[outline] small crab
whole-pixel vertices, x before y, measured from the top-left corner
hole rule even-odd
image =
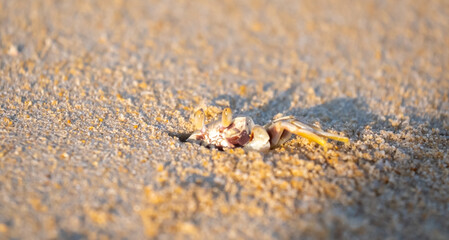
[[[325,152],[327,151],[327,143],[326,139],[332,139],[338,141],[348,143],[349,139],[345,137],[326,132],[317,127],[306,124],[299,121],[292,116],[281,117],[274,120],[264,126],[257,125],[250,117],[239,117],[233,118],[231,109],[227,108],[223,110],[221,119],[205,125],[205,115],[203,110],[198,110],[193,117],[193,121],[196,131],[191,134],[187,141],[199,143],[203,145],[216,147],[220,149],[227,148],[232,148],[243,147],[244,149],[253,150],[264,152],[277,147],[289,140],[293,134],[306,138],[317,143],[323,147]]]

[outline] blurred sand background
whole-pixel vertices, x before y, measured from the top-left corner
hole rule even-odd
[[[394,1],[315,1],[205,1],[112,1],[0,0],[0,239],[140,239],[144,238],[239,239],[449,239],[449,155],[449,2],[412,0]],[[195,110],[204,108],[210,121],[218,117],[222,109],[230,106],[236,115],[249,115],[259,124],[267,123],[275,114],[293,115],[305,122],[320,124],[323,129],[348,136],[351,140],[350,146],[333,142],[326,156],[318,145],[298,137],[268,153],[246,152],[241,149],[221,151],[179,141],[179,136],[193,129],[190,119]]]

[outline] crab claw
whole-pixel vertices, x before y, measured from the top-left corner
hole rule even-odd
[[[324,131],[319,128],[300,122],[292,117],[286,117],[274,120],[273,122],[265,126],[270,137],[271,147],[274,148],[280,145],[290,139],[291,135],[294,134],[308,139],[312,141],[317,143],[322,146],[325,152],[327,152],[327,143],[326,139],[329,138],[338,141],[347,143],[350,140],[346,137],[344,137],[330,133]]]
[[[252,129],[249,142],[243,147],[248,150],[253,150],[262,152],[266,152],[270,150],[270,137],[267,132],[264,128],[258,125],[255,125]]]

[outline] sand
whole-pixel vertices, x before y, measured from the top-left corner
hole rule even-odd
[[[312,0],[298,1],[42,1],[2,0],[0,4],[0,239],[141,239],[145,238],[174,239],[449,239],[449,67],[449,5],[447,1],[318,1]],[[217,150],[181,141],[184,134],[193,131],[191,116],[202,107],[209,121],[219,118],[224,107],[231,107],[236,115],[251,116],[257,124],[266,124],[277,114],[292,115],[305,122],[318,125],[328,131],[350,137],[351,143],[347,145],[330,140],[327,153],[318,145],[298,136],[266,154],[239,149]]]

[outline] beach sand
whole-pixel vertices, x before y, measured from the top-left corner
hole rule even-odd
[[[1,0],[0,5],[0,239],[138,239],[147,238],[170,239],[449,239],[449,30],[449,5],[447,1],[352,1],[348,0],[334,1],[136,1],[45,1]],[[307,123],[316,124],[327,131],[349,137],[350,145],[330,141],[327,153],[318,145],[298,136],[266,154],[239,149],[212,149],[180,140],[193,129],[191,118],[195,111],[202,108],[210,121],[219,118],[224,107],[231,107],[235,115],[251,116],[258,125],[268,123],[276,114],[291,115]]]

